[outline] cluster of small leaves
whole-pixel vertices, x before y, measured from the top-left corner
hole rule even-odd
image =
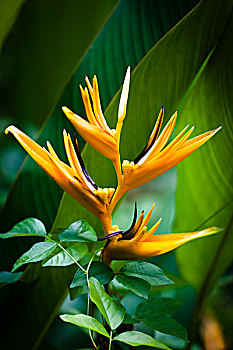
[[[134,330],[121,333],[116,329],[123,323],[136,324],[141,322],[155,330],[187,340],[186,330],[171,316],[178,304],[172,299],[150,295],[153,286],[159,286],[173,283],[163,272],[160,268],[151,263],[140,261],[129,262],[116,271],[102,262],[96,260],[96,255],[100,251],[95,230],[85,221],[81,220],[73,223],[64,231],[58,234],[52,233],[47,234],[45,227],[41,221],[32,218],[24,220],[13,227],[8,233],[0,234],[1,239],[20,237],[36,237],[43,238],[43,242],[37,242],[15,262],[11,272],[4,271],[0,272],[0,283],[3,285],[19,281],[23,272],[14,272],[23,265],[34,262],[42,261],[42,267],[55,266],[67,266],[73,264],[79,265],[70,286],[70,295],[72,299],[82,294],[88,293],[88,306],[90,297],[104,319],[103,325],[95,318],[89,315],[89,307],[86,315],[82,314],[72,315],[65,314],[60,316],[63,321],[71,323],[81,327],[88,328],[94,345],[97,348],[91,332],[97,332],[103,337],[109,338],[110,347],[112,341],[120,341],[132,346],[144,345],[164,349],[169,349],[166,345],[156,340],[150,335]],[[117,299],[118,295],[112,296],[117,284],[121,299],[126,293],[132,292],[142,298],[147,299],[139,304],[134,315],[127,314],[123,305]]]

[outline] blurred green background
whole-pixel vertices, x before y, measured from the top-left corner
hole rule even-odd
[[[129,193],[115,214],[114,221],[124,229],[131,224],[135,200],[140,210],[147,211],[154,201],[156,206],[151,223],[163,216],[159,232],[186,232],[214,225],[222,227],[224,231],[219,235],[190,243],[172,253],[154,259],[176,282],[175,287],[157,289],[152,292],[176,298],[182,303],[175,316],[189,331],[192,349],[207,348],[204,323],[208,315],[221,331],[227,349],[232,347],[232,248],[233,244],[232,221],[232,150],[233,76],[232,59],[233,41],[232,1],[208,0],[123,0],[119,1],[107,0],[49,0],[10,0],[6,1],[0,0],[0,113],[1,117],[0,126],[0,176],[1,232],[6,232],[17,222],[28,217],[35,217],[43,221],[47,229],[65,228],[72,222],[80,218],[86,219],[100,232],[101,228],[98,222],[59,188],[25,153],[16,141],[10,136],[3,136],[4,130],[10,123],[15,125],[44,146],[49,139],[60,157],[66,160],[62,138],[62,129],[66,128],[70,133],[74,131],[61,110],[61,106],[66,105],[80,115],[86,117],[77,84],[84,84],[84,74],[91,78],[95,73],[99,80],[102,106],[110,127],[115,128],[120,89],[127,66],[131,66],[132,72],[129,100],[122,136],[121,149],[122,159],[133,159],[145,145],[161,106],[165,105],[165,121],[178,109],[178,120],[175,133],[188,124],[196,126],[195,136],[222,124],[222,130],[210,141],[187,160],[157,179]],[[82,310],[85,300],[83,296],[72,302],[66,299],[69,284],[74,272],[74,268],[42,268],[33,265],[25,275],[24,282],[2,285],[0,301],[4,318],[2,330],[2,342],[7,349],[79,349],[90,346],[82,331],[61,322],[56,316],[62,305],[62,313],[72,310]],[[84,158],[88,171],[99,186],[115,186],[116,180],[111,163],[85,145]],[[1,271],[10,271],[15,260],[33,244],[32,239],[18,239],[0,242]],[[167,337],[166,342],[176,349],[186,345],[176,339]],[[125,299],[125,306],[132,311],[138,301],[132,296]],[[84,141],[79,137],[80,148],[84,147]],[[165,335],[157,334],[158,339],[163,339]]]

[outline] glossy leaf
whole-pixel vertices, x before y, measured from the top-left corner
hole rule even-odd
[[[32,218],[30,218],[22,221],[15,225],[11,230],[6,233],[2,234],[0,234],[0,238],[4,239],[9,238],[16,237],[20,237],[29,236],[27,237],[34,236],[40,236],[44,237],[47,235],[46,230],[43,224],[40,220]]]
[[[21,8],[21,7],[25,1],[26,0],[10,0],[6,2],[4,1],[3,0],[0,4],[1,21],[0,28],[0,51],[5,40],[14,23]]]
[[[81,314],[75,315],[71,315],[68,314],[64,315],[60,315],[60,317],[63,321],[71,323],[81,327],[87,328],[99,333],[105,336],[105,337],[109,337],[109,335],[103,325],[94,318],[86,315]]]
[[[148,295],[151,291],[151,285],[146,281],[140,278],[136,277],[128,276],[126,276],[119,274],[115,276],[118,283],[122,284],[125,288],[129,289],[139,296],[147,299],[148,297]]]
[[[175,230],[186,230],[188,226],[193,230],[215,225],[223,228],[225,231],[215,236],[193,242],[177,250],[176,255],[182,276],[195,287],[199,294],[199,307],[221,275],[231,263],[233,258],[232,254],[233,236],[232,223],[233,193],[232,180],[233,176],[232,157],[232,133],[231,129],[233,109],[232,100],[233,88],[231,82],[233,71],[231,60],[233,52],[233,39],[232,35],[233,25],[232,12],[220,41],[214,49],[210,58],[193,88],[192,93],[185,103],[181,119],[185,123],[188,118],[191,123],[198,124],[200,129],[206,127],[211,128],[222,124],[222,131],[198,153],[178,168],[177,211]],[[185,191],[182,190],[185,183]]]
[[[109,283],[114,277],[114,274],[111,268],[105,264],[101,262],[92,262],[88,273],[89,277],[93,277],[97,279],[102,285]],[[70,288],[74,288],[78,286],[83,286],[87,284],[87,280],[86,276],[80,268],[76,273],[70,286]],[[87,265],[83,267],[86,269]]]
[[[28,263],[37,262],[43,260],[53,252],[57,245],[56,243],[50,242],[41,242],[34,245],[33,245],[31,249],[22,255],[16,262],[13,267],[12,272],[13,272],[21,266]]]
[[[173,313],[177,308],[180,305],[176,301],[170,298],[161,298],[157,296],[151,296],[148,301],[139,304],[136,310],[136,317],[139,319],[151,318],[151,317],[155,318],[159,316],[163,316],[164,315]]]
[[[84,220],[80,220],[71,224],[68,229],[63,232],[59,234],[59,239],[62,241],[67,241],[86,242],[96,242],[97,240],[97,236],[93,228]]]
[[[13,273],[6,271],[1,271],[0,274],[0,282],[1,286],[3,283],[4,285],[7,284],[17,282],[22,274],[22,272],[14,273]]]
[[[153,318],[151,314],[151,318],[146,318],[143,320],[146,325],[160,332],[178,337],[185,340],[188,340],[187,332],[185,328],[177,321],[173,318],[168,316],[166,317],[162,316],[158,317],[154,316]]]
[[[74,262],[68,255],[65,251],[64,251],[58,246],[49,256],[49,257],[43,260],[42,265],[43,267],[52,266],[68,266],[72,264],[74,264]],[[69,254],[77,261],[78,261],[84,256],[85,256],[88,251],[88,248],[86,244],[82,243],[72,243],[70,244],[62,244]]]
[[[137,277],[143,279],[153,286],[164,285],[169,284],[173,284],[173,283],[170,279],[166,277],[162,270],[160,268],[153,264],[141,261],[133,261],[135,262],[130,262],[125,264],[125,265],[120,271],[120,273],[126,276],[132,276]]]
[[[112,330],[116,329],[122,322],[124,318],[125,310],[125,309],[120,303],[116,301],[105,292],[104,289],[98,280],[93,277],[91,277],[89,281],[90,291],[90,295],[91,299],[96,305],[108,324]]]
[[[113,340],[117,340],[118,341],[123,342],[132,346],[137,346],[144,345],[161,349],[170,349],[170,348],[158,341],[153,338],[147,334],[141,332],[135,331],[129,331],[120,334],[116,336]]]

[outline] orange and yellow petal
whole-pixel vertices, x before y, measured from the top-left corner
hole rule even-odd
[[[88,143],[95,149],[100,153],[107,158],[114,160],[118,157],[118,148],[117,143],[113,135],[104,130],[101,129],[89,123],[85,120],[79,116],[75,114],[66,107],[62,107],[63,111],[74,126],[80,134],[86,141]]]
[[[173,234],[169,234],[155,235],[151,237],[146,241],[122,240],[117,241],[116,239],[109,241],[103,253],[103,259],[105,263],[110,264],[112,260],[135,260],[144,259],[158,255],[160,255],[170,251],[184,244],[189,241],[202,237],[210,235],[217,233],[221,231],[220,228],[212,227],[204,230],[191,233]]]

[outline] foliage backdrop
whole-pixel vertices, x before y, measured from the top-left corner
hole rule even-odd
[[[7,121],[23,129],[30,120],[38,130],[38,141],[42,146],[49,139],[58,153],[65,160],[61,129],[73,130],[61,111],[61,106],[66,105],[79,114],[85,116],[78,87],[79,83],[84,83],[84,73],[91,77],[96,74],[99,80],[102,103],[110,126],[115,127],[120,88],[126,67],[130,65],[133,70],[127,114],[124,125],[121,150],[124,159],[134,159],[147,140],[160,107],[164,105],[167,119],[174,111],[178,110],[177,132],[188,123],[196,125],[197,134],[221,125],[223,129],[206,145],[178,167],[177,189],[173,191],[171,201],[176,201],[174,232],[190,231],[200,227],[216,225],[224,229],[222,234],[191,243],[177,250],[175,256],[182,277],[195,289],[198,297],[197,312],[202,304],[203,299],[232,261],[232,169],[230,165],[232,144],[232,63],[232,0],[226,0],[223,7],[220,0],[187,1],[183,0],[146,0],[98,1],[70,1],[63,2],[30,0],[2,3],[1,40],[2,45],[1,64],[2,77],[1,86],[1,112],[4,127]],[[72,266],[67,270],[29,266],[25,278],[30,284],[8,286],[1,290],[1,300],[8,312],[5,322],[5,336],[10,323],[13,323],[12,347],[17,336],[33,322],[35,324],[24,345],[29,348],[36,348],[43,339],[67,292],[67,287],[73,274]],[[67,195],[62,196],[62,192],[32,160],[26,158],[16,178],[0,216],[3,233],[24,217],[36,217],[43,221],[48,230],[53,226],[54,231],[66,227],[78,218],[85,218],[100,231],[97,221]],[[99,185],[112,186],[116,183],[113,171],[109,163],[88,146],[84,146],[84,159],[89,173]],[[32,240],[19,239],[1,243],[1,270],[9,270],[18,256],[31,246]],[[164,197],[160,192],[163,177],[154,180],[152,187],[144,187],[149,192],[154,191],[154,200]],[[171,212],[164,206],[162,216],[171,223]],[[13,142],[10,138],[0,142],[4,150]],[[176,172],[171,172],[168,179],[176,185]],[[122,225],[128,225],[132,218],[126,216]],[[128,203],[133,203],[135,196],[131,195]],[[13,311],[17,310],[17,316],[11,317]],[[85,143],[80,139],[81,148]]]

